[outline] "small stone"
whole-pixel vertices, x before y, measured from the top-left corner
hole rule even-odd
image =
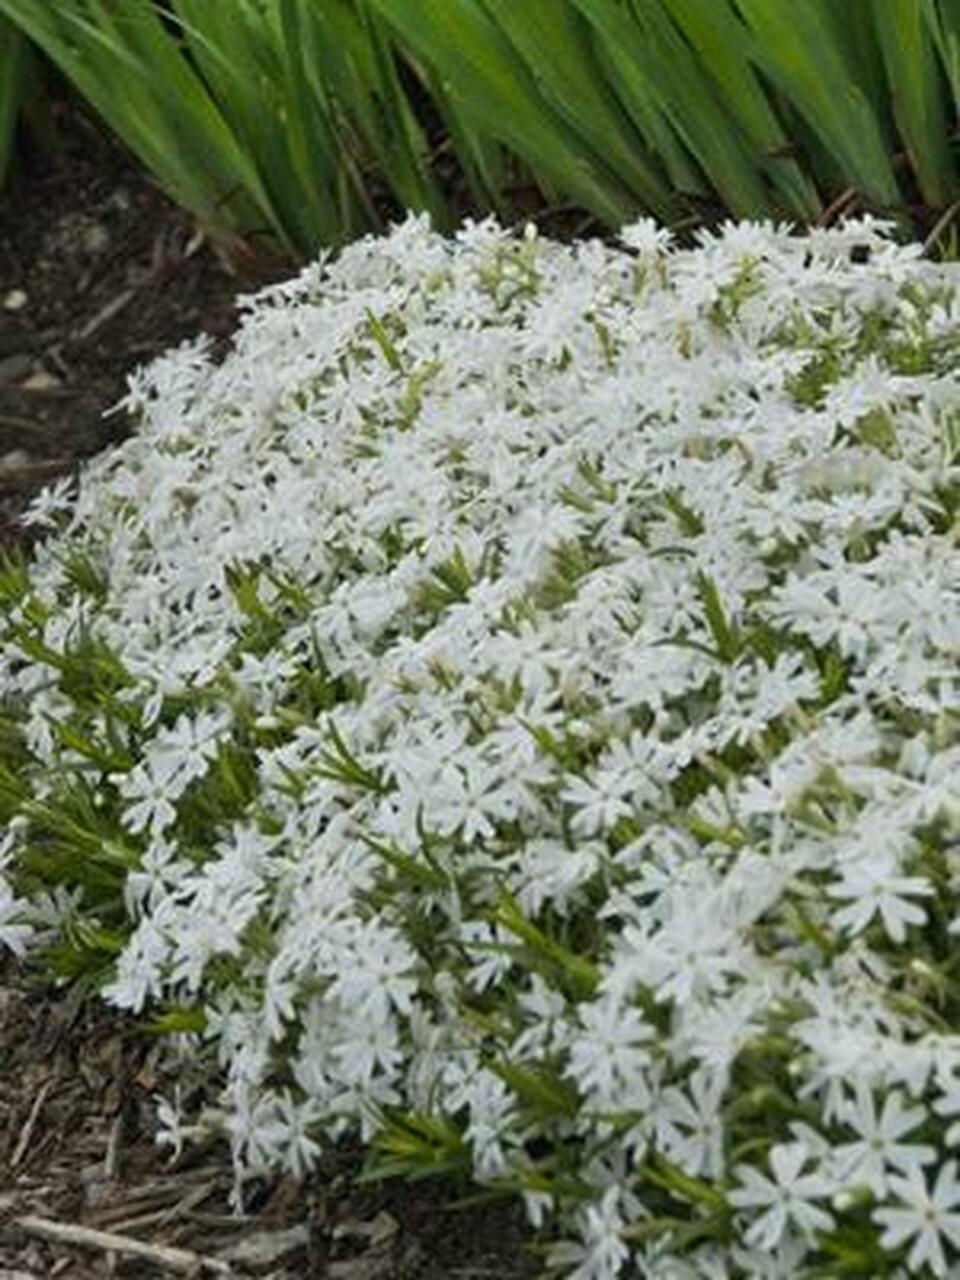
[[[6,453],[0,457],[0,472],[7,472],[16,471],[29,464],[31,459],[29,454],[24,449],[16,449]]]
[[[95,221],[91,221],[82,228],[80,241],[83,251],[90,256],[96,256],[104,252],[110,246],[110,237],[105,225]]]
[[[5,384],[15,383],[28,376],[34,368],[34,361],[30,356],[22,353],[14,353],[0,359],[0,385]]]
[[[20,310],[25,306],[28,300],[28,295],[21,289],[13,289],[5,294],[3,301],[4,309],[13,312]]]
[[[44,370],[39,369],[19,384],[22,389],[30,391],[45,391],[57,388],[62,385],[61,380]]]

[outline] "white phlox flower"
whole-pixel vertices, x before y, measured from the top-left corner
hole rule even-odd
[[[880,1243],[885,1247],[896,1248],[912,1240],[907,1262],[912,1274],[928,1266],[936,1277],[945,1277],[954,1273],[955,1267],[949,1267],[943,1241],[947,1241],[954,1251],[960,1252],[960,1184],[957,1180],[956,1160],[949,1160],[940,1165],[932,1189],[918,1164],[912,1164],[904,1176],[890,1175],[890,1190],[896,1198],[895,1207],[883,1206],[873,1211],[872,1219],[884,1228]]]
[[[789,1223],[807,1234],[831,1229],[834,1221],[833,1216],[815,1202],[830,1197],[836,1189],[836,1182],[818,1173],[801,1172],[810,1161],[810,1154],[804,1143],[793,1143],[775,1145],[768,1154],[772,1177],[765,1176],[752,1166],[740,1165],[736,1171],[740,1186],[729,1194],[730,1203],[738,1209],[763,1211],[752,1216],[745,1233],[745,1241],[764,1249],[775,1249]]]
[[[857,1133],[857,1140],[834,1147],[832,1155],[851,1183],[864,1183],[880,1201],[886,1196],[889,1170],[902,1174],[917,1166],[929,1163],[936,1158],[936,1150],[927,1144],[900,1141],[925,1121],[926,1113],[922,1107],[905,1107],[902,1094],[893,1091],[884,1098],[882,1110],[878,1116],[873,1093],[864,1082],[858,1080],[852,1097],[842,1112],[843,1123]]]

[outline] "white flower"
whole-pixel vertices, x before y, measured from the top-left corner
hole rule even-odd
[[[581,1006],[579,1013],[581,1028],[571,1038],[567,1073],[595,1106],[605,1109],[628,1106],[628,1098],[634,1097],[636,1106],[648,1097],[645,1072],[651,1060],[646,1046],[653,1038],[653,1029],[635,1009],[625,1008],[610,999]]]
[[[507,785],[501,771],[479,759],[460,760],[455,764],[443,765],[435,780],[429,812],[429,819],[443,835],[458,832],[465,843],[494,836],[496,821],[510,819],[517,810],[512,788]]]
[[[960,1079],[951,1072],[939,1072],[936,1081],[940,1094],[933,1103],[933,1109],[938,1115],[947,1116],[960,1116]],[[960,1120],[956,1120],[948,1129],[945,1138],[946,1145],[952,1147],[960,1144]]]
[[[76,500],[74,476],[62,476],[51,484],[45,487],[30,502],[25,512],[20,515],[19,520],[24,527],[52,528],[56,526],[60,517],[69,512]]]
[[[210,762],[216,756],[227,718],[221,713],[206,712],[194,717],[183,713],[172,727],[158,730],[148,757],[157,774],[171,780],[175,778],[179,787],[205,773]]]
[[[331,1057],[336,1064],[335,1075],[338,1080],[352,1086],[368,1087],[378,1069],[390,1076],[401,1063],[403,1056],[396,1027],[391,1023],[369,1018],[364,1020],[356,1020],[356,1025],[344,1034],[331,1049]]]
[[[23,904],[18,901],[4,877],[0,873],[0,945],[7,947],[19,956],[23,956],[34,933],[33,927],[22,920]]]
[[[746,1231],[746,1241],[763,1249],[775,1248],[787,1227],[791,1223],[807,1234],[831,1229],[834,1220],[831,1214],[816,1205],[814,1201],[830,1197],[836,1189],[836,1183],[820,1174],[801,1172],[810,1159],[810,1153],[804,1143],[795,1143],[773,1145],[768,1156],[773,1178],[766,1177],[750,1166],[740,1164],[735,1171],[742,1186],[729,1193],[729,1202],[738,1208],[765,1211],[752,1219]]]
[[[893,376],[881,366],[875,356],[869,356],[859,366],[855,374],[836,383],[827,395],[824,408],[826,413],[841,426],[849,427],[874,408],[886,408],[897,395],[899,386],[908,380]]]
[[[916,1164],[912,1165],[904,1176],[890,1175],[889,1188],[903,1207],[892,1208],[884,1206],[873,1211],[872,1219],[885,1228],[880,1238],[881,1246],[895,1250],[912,1238],[913,1243],[908,1256],[908,1265],[913,1272],[928,1264],[936,1277],[945,1277],[949,1274],[942,1236],[956,1249],[960,1251],[960,1190],[956,1174],[956,1161],[950,1159],[940,1166],[933,1189],[928,1189],[925,1177]]]
[[[158,837],[176,821],[177,811],[174,802],[182,791],[187,780],[176,777],[176,762],[163,760],[150,767],[145,764],[138,765],[127,775],[111,775],[123,797],[134,802],[127,807],[124,814],[124,825],[132,832],[137,833],[146,830],[154,837]]]
[[[850,1182],[867,1184],[879,1200],[886,1195],[890,1167],[902,1173],[936,1159],[936,1149],[926,1144],[906,1143],[899,1140],[925,1122],[926,1113],[923,1107],[904,1108],[901,1092],[891,1092],[885,1097],[881,1114],[878,1119],[872,1090],[861,1080],[855,1085],[855,1097],[840,1110],[843,1122],[857,1132],[859,1140],[833,1148],[833,1157]]]
[[[642,256],[659,256],[666,253],[674,237],[669,229],[661,227],[651,218],[641,218],[621,228],[620,237],[622,243]]]
[[[553,1246],[550,1252],[551,1266],[563,1266],[568,1280],[615,1280],[630,1255],[629,1248],[620,1234],[625,1224],[620,1214],[619,1205],[621,1194],[617,1185],[607,1187],[600,1201],[582,1211],[580,1225],[582,1243],[564,1242]]]
[[[802,1272],[801,1265],[810,1252],[810,1240],[799,1232],[787,1230],[775,1248],[770,1249],[759,1246],[747,1249],[736,1246],[731,1250],[733,1261],[737,1269],[723,1276],[722,1280],[738,1276],[748,1277],[752,1280],[795,1280]],[[714,1280],[711,1276],[703,1280]]]
[[[719,1178],[723,1172],[723,1124],[719,1108],[727,1083],[725,1076],[701,1068],[692,1073],[685,1090],[671,1086],[656,1102],[656,1120],[658,1143],[662,1143],[666,1156],[686,1172],[694,1176],[704,1173],[711,1178]]]
[[[561,798],[575,807],[576,811],[571,826],[578,835],[593,836],[615,825],[620,818],[629,817],[633,811],[627,797],[631,794],[634,784],[629,777],[610,770],[596,770],[590,778],[571,777],[561,793]]]
[[[850,900],[849,905],[833,912],[831,919],[834,926],[856,934],[865,928],[878,913],[888,935],[896,944],[905,940],[907,926],[922,925],[927,919],[925,910],[909,900],[909,896],[930,896],[934,890],[923,877],[897,875],[892,860],[881,858],[863,858],[853,865],[842,869],[842,882],[830,886],[828,891],[832,897]]]
[[[352,956],[349,961],[344,953],[329,994],[362,1019],[384,1020],[394,1012],[409,1013],[416,984],[412,976],[415,957],[409,944],[396,933],[371,921],[356,928]]]
[[[147,917],[140,922],[118,960],[115,976],[103,987],[102,995],[107,1002],[136,1013],[141,1011],[149,998],[157,996],[163,988],[164,968],[169,958],[171,949],[168,939],[152,918]]]

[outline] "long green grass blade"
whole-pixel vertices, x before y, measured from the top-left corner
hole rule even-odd
[[[453,219],[430,167],[426,141],[400,81],[395,53],[384,25],[376,20],[365,0],[303,0],[301,21],[305,71],[318,92],[322,81],[344,123],[351,152],[355,144],[370,160],[371,164],[402,207],[429,211],[436,226],[451,227]]]
[[[651,100],[730,210],[739,216],[755,216],[768,210],[768,193],[743,137],[689,46],[658,0],[633,0],[627,8],[615,8],[605,0],[573,0],[593,24],[619,74],[623,100],[631,104],[637,98]],[[643,129],[643,114],[635,120],[639,130]]]
[[[595,9],[577,0],[571,0],[596,27],[597,56],[605,77],[632,121],[638,133],[663,165],[672,190],[685,196],[708,197],[709,189],[698,166],[673,127],[664,109],[662,97],[639,69],[629,51],[634,34],[630,28],[630,20],[624,12],[610,8]]]
[[[441,144],[441,152],[452,152],[466,182],[473,202],[479,212],[495,211],[504,222],[512,216],[509,195],[511,183],[519,178],[520,159],[496,138],[473,126],[449,97],[442,78],[436,69],[428,65],[418,65],[409,50],[405,50],[405,61],[415,70],[420,82],[425,88],[446,130],[446,137]]]
[[[49,0],[41,6],[30,0],[0,0],[0,14],[10,19],[38,45],[76,86],[112,129],[155,175],[174,198],[214,225],[253,226],[263,223],[263,198],[256,172],[155,10],[140,0],[116,0],[110,5],[94,0]]]
[[[717,0],[664,0],[664,5],[676,25],[696,52],[703,71],[714,83],[716,90],[747,140],[757,166],[765,174],[786,210],[801,218],[815,218],[820,210],[820,202],[814,185],[788,153],[789,138],[759,81],[748,53],[754,42],[753,36],[738,19],[730,6]]]
[[[947,143],[948,126],[938,66],[930,31],[924,18],[922,0],[873,0],[872,11],[892,93],[893,112],[915,171],[922,195],[930,205],[942,206],[955,197],[957,190],[957,171]]]
[[[312,60],[308,41],[311,31],[299,0],[280,0],[281,40],[283,78],[288,94],[288,106],[284,113],[287,144],[301,185],[308,191],[316,180],[320,150],[330,171],[325,180],[331,183],[332,206],[337,212],[340,230],[324,231],[326,241],[345,238],[357,233],[365,222],[376,222],[377,216],[369,200],[363,177],[353,158],[341,144],[336,123],[334,105],[326,84],[312,73]]]
[[[759,67],[789,99],[848,178],[873,204],[888,210],[900,206],[901,196],[886,147],[879,116],[856,78],[857,67],[838,37],[839,10],[827,0],[805,0],[801,3],[785,5],[764,0],[736,0],[740,11],[756,38],[751,51]]]
[[[953,138],[957,140],[960,123],[960,0],[923,0],[923,11],[927,26],[939,56],[942,69],[947,78],[950,92],[950,106],[948,110]]]
[[[535,7],[516,4],[515,0],[483,0],[484,6],[524,62],[543,97],[600,164],[608,164],[645,207],[667,212],[671,210],[671,198],[663,170],[633,127],[629,117],[605,83],[594,53],[591,27],[567,0],[543,0]]]
[[[510,216],[515,190],[535,181],[543,198],[571,198],[613,226],[647,210],[669,223],[708,215],[817,217],[826,198],[851,185],[872,206],[895,212],[917,194],[934,210],[951,204],[960,185],[957,108],[960,91],[960,0],[661,0],[310,0],[0,0],[0,178],[9,156],[23,52],[31,40],[51,58],[172,196],[214,228],[267,235],[302,255],[380,224],[385,207],[427,209],[439,226],[450,227],[453,216],[444,194],[455,163],[477,207]],[[894,165],[897,151],[907,155],[915,180]]]
[[[250,0],[238,0],[229,10],[197,0],[176,0],[176,10],[187,44],[211,96],[229,122],[258,178],[271,224],[285,243],[306,254],[364,225],[357,192],[343,190],[341,152],[329,101],[313,94],[304,75],[296,1],[282,0],[267,13]]]
[[[372,0],[373,9],[393,27],[401,41],[434,70],[444,89],[448,105],[460,113],[470,128],[506,143],[538,171],[614,226],[629,219],[636,212],[636,201],[614,173],[592,157],[577,134],[550,108],[520,55],[476,0]]]

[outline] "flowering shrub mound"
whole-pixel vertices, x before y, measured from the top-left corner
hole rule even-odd
[[[309,1168],[324,1145],[358,1129],[382,1172],[456,1171],[521,1195],[559,1273],[580,1278],[960,1275],[960,987],[956,984],[960,810],[960,426],[958,270],[925,262],[871,219],[801,236],[774,226],[730,225],[684,252],[647,221],[625,229],[620,249],[513,236],[488,220],[446,240],[412,217],[383,239],[367,239],[248,300],[233,351],[217,366],[200,340],[133,376],[126,402],[140,433],[88,467],[77,496],[55,487],[36,500],[30,518],[52,528],[32,562],[3,572],[0,936],[16,949],[33,943],[55,972],[98,982],[109,1002],[154,1016],[213,1082],[239,1171]],[[194,1117],[165,1103],[165,1137],[179,1143]]]

